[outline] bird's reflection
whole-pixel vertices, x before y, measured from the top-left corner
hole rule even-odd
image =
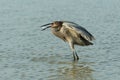
[[[61,78],[60,76],[61,80],[94,80],[92,76],[92,74],[93,70],[88,66],[82,66],[84,65],[81,66],[77,64],[79,63],[76,62],[74,62],[70,64],[72,66],[68,67],[64,67],[59,70],[60,74],[61,72]]]

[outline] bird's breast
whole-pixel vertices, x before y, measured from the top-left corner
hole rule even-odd
[[[66,41],[65,36],[61,31],[56,28],[51,28],[52,33],[56,36],[65,41]]]

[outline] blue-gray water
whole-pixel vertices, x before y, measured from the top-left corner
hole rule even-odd
[[[120,0],[0,0],[0,80],[120,80]],[[45,31],[41,31],[40,25],[54,21],[55,20],[64,20],[73,21],[79,24],[84,27],[95,36],[96,39],[93,46],[79,47],[75,47],[81,59],[77,62],[72,62],[73,56],[72,58],[72,53],[67,43],[66,43],[52,35],[49,29]]]

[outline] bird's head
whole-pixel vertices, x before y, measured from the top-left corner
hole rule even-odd
[[[56,28],[61,27],[63,22],[61,21],[56,21],[52,23],[51,26],[52,28]]]
[[[42,31],[46,29],[51,27],[52,28],[61,28],[63,23],[62,21],[54,21],[53,23],[49,23],[41,26],[43,28]],[[45,26],[46,26],[46,27],[45,28]]]

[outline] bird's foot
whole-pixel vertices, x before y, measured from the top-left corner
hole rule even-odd
[[[78,55],[77,57],[74,57],[74,61],[78,61],[79,59]]]

